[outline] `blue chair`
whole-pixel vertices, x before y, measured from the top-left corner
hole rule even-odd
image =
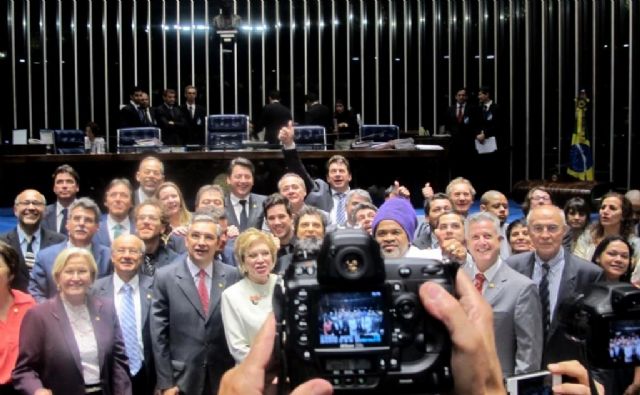
[[[385,142],[396,139],[399,139],[399,126],[395,125],[362,125],[360,131],[360,138],[364,140],[370,141],[381,142]]]
[[[54,129],[53,131],[55,152],[58,154],[85,154],[85,134],[83,130],[71,129]]]
[[[157,152],[161,144],[161,129],[156,127],[135,127],[131,128],[123,128],[117,130],[116,143],[118,153],[147,152]],[[148,143],[153,141],[153,144]]]
[[[206,132],[205,141],[209,149],[237,149],[243,147],[243,142],[250,139],[249,132],[249,116],[241,114],[221,114],[219,115],[208,115],[206,122]]]
[[[326,129],[322,126],[310,125],[312,126],[294,126],[294,140],[296,144],[296,148],[299,150],[327,150],[326,137]]]

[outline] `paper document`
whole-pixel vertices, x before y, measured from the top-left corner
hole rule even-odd
[[[497,150],[497,146],[495,137],[489,137],[484,140],[484,143],[480,143],[476,138],[475,143],[475,147],[478,153],[479,154],[483,154],[495,152]]]

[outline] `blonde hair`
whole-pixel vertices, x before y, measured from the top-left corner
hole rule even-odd
[[[52,275],[57,286],[59,276],[67,264],[70,258],[78,256],[85,258],[88,267],[91,275],[91,281],[93,282],[96,277],[98,268],[94,258],[90,251],[82,248],[74,247],[70,247],[62,250],[55,259],[52,271]]]
[[[191,213],[187,209],[184,197],[178,185],[173,182],[168,181],[162,183],[158,188],[154,196],[156,199],[160,200],[160,192],[164,189],[170,187],[174,188],[177,193],[180,200],[179,217],[179,221],[181,226],[189,225],[191,218]],[[171,222],[171,218],[169,218],[169,222]]]
[[[240,273],[244,276],[247,272],[244,264],[245,254],[250,247],[258,243],[265,243],[269,250],[272,260],[272,269],[275,264],[277,256],[277,248],[272,236],[255,228],[249,228],[238,236],[235,242],[234,253]]]

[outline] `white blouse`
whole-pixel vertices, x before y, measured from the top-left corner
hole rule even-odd
[[[100,372],[98,354],[98,348],[96,339],[88,308],[85,304],[77,306],[70,304],[63,299],[63,304],[71,326],[76,342],[81,360],[85,385],[92,385],[100,383]]]

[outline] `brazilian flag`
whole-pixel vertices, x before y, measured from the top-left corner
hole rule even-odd
[[[580,180],[587,181],[594,181],[593,158],[590,143],[585,134],[585,129],[587,108],[589,101],[584,90],[581,90],[578,97],[575,99],[576,105],[576,128],[572,136],[570,151],[568,174]]]

